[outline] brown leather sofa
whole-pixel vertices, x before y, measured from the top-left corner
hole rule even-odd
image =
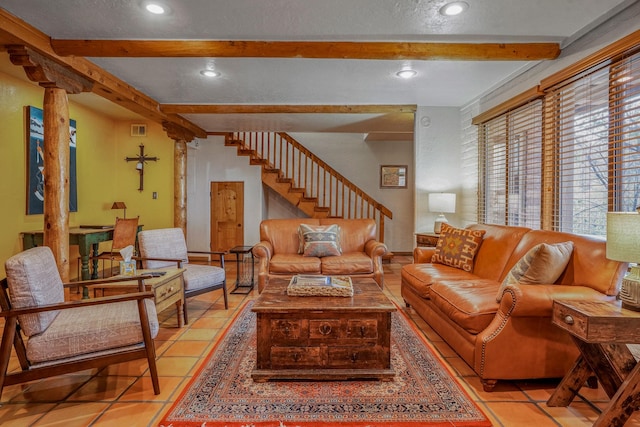
[[[289,278],[297,274],[345,275],[373,278],[383,288],[383,276],[382,257],[387,251],[386,246],[377,240],[377,225],[373,219],[295,218],[293,219],[271,219],[262,221],[260,225],[260,242],[254,246],[252,252],[259,259],[258,289],[261,293],[271,277]],[[337,256],[317,257],[305,256],[299,253],[299,240],[298,229],[300,224],[317,225],[326,225],[337,224],[340,228],[340,244],[343,255]]]
[[[481,379],[485,391],[491,391],[498,380],[562,378],[575,361],[579,353],[568,334],[551,323],[552,306],[554,299],[612,300],[618,294],[622,278],[627,270],[627,264],[605,259],[605,241],[588,237],[551,231],[531,230],[527,228],[482,224],[467,227],[486,231],[474,260],[473,270],[468,272],[444,265],[430,263],[435,248],[415,248],[414,263],[403,266],[401,273],[401,294],[407,305],[413,308],[467,363]],[[495,301],[502,281],[514,265],[535,245],[542,242],[551,244],[572,241],[574,248],[566,269],[554,284],[510,285],[503,290],[501,303]]]

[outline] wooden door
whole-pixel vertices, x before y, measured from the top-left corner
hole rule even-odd
[[[212,251],[227,251],[233,247],[244,244],[244,225],[243,221],[244,209],[244,182],[211,182],[210,191],[211,189],[211,234],[210,238]]]

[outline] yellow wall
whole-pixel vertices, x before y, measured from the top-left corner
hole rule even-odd
[[[173,142],[159,126],[146,120],[119,121],[79,104],[73,102],[74,95],[69,95],[69,106],[70,118],[77,121],[77,154],[78,212],[70,213],[70,227],[85,224],[112,224],[123,211],[110,209],[113,201],[124,201],[127,206],[127,217],[138,216],[145,229],[173,227]],[[20,231],[43,229],[43,215],[26,215],[26,143],[25,106],[43,107],[43,89],[34,84],[0,72],[0,198],[2,205],[0,212],[0,278],[5,276],[4,263],[6,259],[22,250]],[[138,192],[139,176],[135,168],[135,162],[126,162],[123,158],[138,156],[140,143],[145,144],[145,153],[149,156],[158,156],[160,161],[146,163],[144,174],[144,192]],[[130,127],[131,123],[147,123],[147,137],[130,137]],[[77,247],[71,246],[70,257],[70,277],[76,277]],[[158,192],[158,199],[152,200],[152,191]]]

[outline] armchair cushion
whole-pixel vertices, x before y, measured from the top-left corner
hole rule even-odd
[[[12,307],[23,308],[64,302],[64,288],[51,251],[48,247],[43,246],[34,248],[29,251],[22,252],[8,259],[5,264]],[[23,333],[28,337],[43,332],[58,315],[58,311],[50,311],[19,316],[19,320]]]
[[[226,278],[224,269],[216,266],[195,264],[182,265],[185,270],[183,275],[184,281],[185,291],[192,291],[198,289],[202,289],[211,286],[211,284],[224,282]]]
[[[160,229],[146,230],[138,234],[140,253],[142,258],[161,258],[182,260],[183,265],[188,262],[188,252],[183,232],[181,228],[166,228]],[[171,261],[145,260],[142,267],[149,269],[154,269],[168,267],[174,267],[176,263]]]
[[[55,320],[42,333],[30,337],[27,346],[27,358],[33,363],[39,363],[74,357],[89,353],[93,353],[115,348],[143,343],[143,339],[136,300],[116,303],[74,308],[66,310],[61,310]],[[152,339],[156,337],[159,330],[159,326],[154,302],[151,298],[144,300],[148,315]]]

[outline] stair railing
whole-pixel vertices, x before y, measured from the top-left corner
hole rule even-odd
[[[289,135],[282,132],[236,132],[226,136],[241,145],[243,150],[250,150],[253,159],[262,160],[264,167],[281,170],[281,180],[291,180],[293,191],[304,191],[303,200],[316,201],[320,211],[328,211],[325,216],[349,219],[358,218],[372,218],[376,221],[379,234],[378,239],[384,242],[384,226],[385,218],[392,219],[392,212],[330,166]]]

